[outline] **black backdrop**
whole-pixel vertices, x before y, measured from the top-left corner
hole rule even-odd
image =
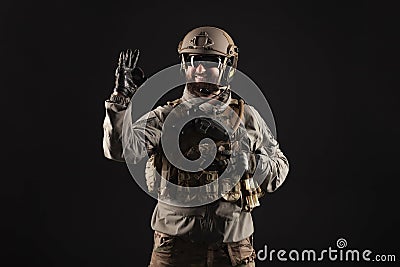
[[[221,27],[231,34],[240,48],[239,68],[260,86],[269,102],[275,117],[279,141],[290,162],[290,172],[286,182],[276,193],[270,194],[254,212],[256,249],[309,249],[321,250],[336,246],[337,238],[346,238],[349,248],[372,250],[374,254],[398,254],[398,186],[399,173],[397,163],[398,114],[394,82],[397,26],[394,8],[370,1],[346,2],[318,1],[298,2],[266,1],[262,4],[250,1],[187,2],[147,1],[115,1],[111,4],[56,1],[48,3],[2,1],[1,7],[1,79],[4,111],[2,116],[3,148],[2,200],[3,245],[1,261],[3,266],[147,266],[152,244],[152,233],[149,224],[155,202],[134,183],[125,164],[104,159],[102,152],[102,124],[104,116],[104,101],[112,91],[117,58],[120,51],[129,48],[140,48],[139,64],[149,76],[164,68],[178,62],[177,45],[186,32],[195,27],[205,25]],[[259,262],[257,266],[286,266],[275,258],[273,262]],[[324,261],[325,266],[355,265],[351,263]]]

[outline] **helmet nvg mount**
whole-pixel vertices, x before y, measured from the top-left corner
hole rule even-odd
[[[222,65],[218,82],[225,82],[228,84],[231,80],[237,67],[238,55],[238,48],[234,43],[232,38],[223,30],[215,27],[207,26],[202,26],[194,29],[187,33],[178,46],[178,52],[181,56],[182,69],[186,71],[185,55],[214,55],[223,57]]]

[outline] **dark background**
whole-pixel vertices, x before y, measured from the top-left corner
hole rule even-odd
[[[2,203],[2,266],[147,266],[152,246],[150,219],[155,201],[139,188],[131,177],[125,164],[111,161],[102,156],[102,126],[104,115],[104,101],[112,91],[116,64],[119,52],[128,48],[140,48],[139,64],[149,76],[166,67],[178,63],[177,44],[194,27],[208,25],[220,27],[230,33],[240,49],[238,68],[255,81],[265,94],[275,117],[279,142],[290,163],[290,172],[284,185],[275,193],[268,195],[254,212],[256,251],[267,245],[269,249],[321,249],[335,248],[337,238],[346,238],[349,248],[362,250],[369,249],[375,254],[398,254],[399,223],[398,208],[398,99],[395,89],[395,78],[398,26],[395,8],[376,1],[306,1],[291,2],[275,1],[217,1],[172,2],[152,1],[115,1],[111,4],[56,1],[49,3],[29,1],[2,1],[0,12],[1,79],[3,112],[2,117],[3,146]],[[286,266],[276,260],[272,262],[259,262],[257,266]],[[325,266],[355,265],[349,263],[324,261]]]

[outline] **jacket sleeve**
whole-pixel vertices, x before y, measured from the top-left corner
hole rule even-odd
[[[249,120],[249,123],[246,122],[246,129],[253,145],[253,151],[256,157],[257,163],[253,178],[258,181],[262,190],[271,193],[278,189],[283,184],[288,174],[289,166],[288,160],[281,150],[277,141],[266,123],[255,108],[251,106],[247,106],[249,113],[249,118],[245,121]]]
[[[144,115],[136,121],[132,123],[131,116],[124,116],[130,114],[132,105],[126,106],[111,102],[112,101],[105,101],[105,107],[106,113],[103,125],[104,134],[103,137],[103,148],[105,157],[117,161],[126,161],[132,163],[136,163],[156,150],[159,146],[161,135],[161,124],[159,119],[154,111],[151,111]]]
[[[127,108],[126,106],[106,100],[105,103],[105,118],[103,124],[103,147],[104,155],[106,158],[118,161],[124,161],[122,145],[122,133],[124,116]]]

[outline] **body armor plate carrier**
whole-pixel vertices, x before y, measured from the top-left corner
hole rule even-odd
[[[182,186],[181,188],[195,187],[205,185],[213,182],[217,180],[226,167],[226,163],[234,149],[234,144],[231,143],[229,136],[224,127],[214,120],[208,118],[198,117],[187,123],[183,128],[179,139],[180,149],[182,153],[188,160],[197,160],[203,152],[207,150],[207,144],[198,145],[200,141],[205,138],[209,138],[213,140],[217,149],[215,160],[203,170],[196,172],[189,172],[178,169],[169,163],[167,159],[163,153],[156,153],[151,155],[146,164],[145,174],[147,186],[149,191],[154,193],[157,189],[159,198],[164,198],[171,194],[179,194],[179,192],[171,192],[168,187],[166,181]],[[255,169],[256,165],[256,159],[253,153],[250,153],[249,160],[249,171],[237,179],[237,183],[233,185],[228,181],[219,181],[212,186],[207,187],[202,197],[206,198],[217,199],[221,197],[225,200],[237,204],[245,211],[251,211],[254,207],[259,206],[258,198],[264,195],[259,186],[253,180],[251,176]],[[226,112],[221,113],[233,127],[233,135],[239,126],[244,117],[244,104],[243,100],[232,99],[229,105],[231,109],[226,110],[234,110],[235,114],[228,116]],[[180,99],[166,103],[174,108],[181,103]],[[214,197],[218,194],[218,198]]]

